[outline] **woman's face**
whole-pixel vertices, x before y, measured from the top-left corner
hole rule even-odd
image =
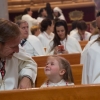
[[[58,17],[58,12],[54,12],[54,16],[57,17]]]
[[[90,31],[93,35],[94,34],[96,29],[91,25],[93,24],[90,24]]]
[[[44,9],[43,8],[42,16],[45,17],[47,16],[47,11]]]
[[[64,26],[59,26],[57,27],[56,28],[56,32],[60,38],[61,40],[65,39],[65,34],[66,32]]]

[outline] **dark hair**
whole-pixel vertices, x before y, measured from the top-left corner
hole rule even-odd
[[[98,11],[96,17],[99,17],[100,15],[100,11]]]
[[[24,20],[19,20],[15,23],[19,26],[23,23],[28,23]]]
[[[14,23],[8,20],[4,19],[0,19],[0,42],[3,42],[1,43],[8,41],[10,39],[15,38],[19,36],[21,34],[17,24]]]
[[[28,14],[28,12],[32,9],[30,8],[25,8],[23,14]]]
[[[52,20],[51,20],[47,18],[45,18],[40,24],[40,28],[41,32],[46,31],[49,25],[50,27],[52,24]]]
[[[65,36],[67,39],[68,29],[67,22],[64,20],[58,20],[55,24],[54,29],[54,33],[55,35],[53,41],[54,43],[52,47],[51,48],[51,52],[56,46],[61,45],[60,40],[61,40],[57,33],[56,28],[57,27],[64,26],[65,32]]]
[[[66,69],[64,70],[67,72],[64,73],[63,78],[64,80],[70,83],[74,82],[74,81],[71,69],[69,62],[64,58],[59,56],[51,56],[48,58],[53,57],[58,61],[60,68]]]
[[[82,20],[77,23],[77,28],[83,31],[83,30],[87,30],[87,26],[85,22],[85,21]]]
[[[71,30],[72,30],[77,28],[77,25],[79,21],[77,20],[76,20],[72,22],[72,26]]]
[[[46,8],[41,8],[40,10],[39,8],[38,15],[40,17],[42,17],[42,13],[45,9]]]

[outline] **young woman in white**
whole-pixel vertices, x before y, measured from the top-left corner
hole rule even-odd
[[[49,50],[53,52],[51,53],[57,54],[59,47],[59,45],[63,45],[64,47],[62,51],[63,55],[65,53],[81,53],[82,50],[78,41],[72,37],[71,37],[66,33],[68,33],[68,29],[66,21],[62,20],[60,20],[55,23],[54,31],[55,35],[53,40],[50,44],[51,46],[51,50]]]
[[[51,56],[47,59],[47,63],[46,66],[44,70],[46,75],[48,78],[41,87],[48,87],[59,86],[63,86],[74,85],[73,80],[73,78],[70,65],[66,59],[62,57],[58,56]]]
[[[46,54],[48,54],[50,48],[49,43],[50,45],[50,41],[52,41],[54,37],[54,33],[52,33],[54,29],[54,25],[52,20],[48,19],[45,19],[41,22],[40,27],[41,32],[38,37],[40,40],[44,48],[46,48]]]

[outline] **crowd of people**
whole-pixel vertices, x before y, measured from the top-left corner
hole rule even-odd
[[[37,67],[38,67],[36,63],[32,58],[34,56],[41,56],[50,55],[47,60],[47,62],[44,69],[45,75],[46,75],[48,79],[42,84],[41,83],[41,88],[45,87],[58,86],[63,86],[74,85],[74,82],[72,73],[70,65],[68,61],[62,57],[59,56],[59,54],[66,54],[81,53],[81,62],[79,63],[83,64],[82,83],[83,84],[95,84],[100,83],[99,59],[100,51],[99,52],[100,44],[100,36],[99,38],[100,32],[99,34],[100,28],[100,12],[97,13],[96,20],[92,21],[90,24],[90,30],[88,33],[87,29],[87,25],[85,21],[81,20],[77,20],[72,23],[72,28],[70,32],[69,33],[67,22],[62,11],[59,7],[54,7],[56,8],[52,9],[50,4],[48,3],[47,3],[45,8],[42,8],[38,10],[38,15],[37,19],[31,17],[33,13],[31,8],[26,8],[22,17],[21,20],[17,20],[15,24],[14,22],[4,19],[0,19],[0,90],[4,90],[21,89],[31,88],[35,87],[35,82],[37,75]],[[81,45],[80,47],[79,41],[89,41],[85,48],[82,50]]]

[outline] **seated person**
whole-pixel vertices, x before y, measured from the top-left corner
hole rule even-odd
[[[35,82],[37,74],[37,66],[35,62],[32,58],[28,55],[27,54],[19,45],[21,39],[20,36],[21,34],[19,29],[17,25],[14,23],[10,21],[4,19],[0,19],[0,90],[6,90],[21,89],[32,88]]]
[[[74,85],[73,81],[74,83],[72,73],[70,65],[66,59],[62,57],[58,56],[51,56],[47,59],[47,63],[46,66],[44,70],[46,75],[48,79],[41,87],[48,87],[59,86],[63,86]]]
[[[60,53],[64,54],[75,53],[81,53],[82,50],[80,45],[78,41],[74,38],[68,35],[67,32],[68,34],[68,29],[66,21],[62,20],[60,20],[55,23],[54,31],[55,35],[54,38],[50,43],[50,54],[53,54],[51,53],[55,54],[59,54],[59,49],[59,45],[62,45],[64,47],[60,49],[63,49],[61,50],[60,50],[61,52]]]
[[[32,35],[38,36],[40,33],[40,27],[37,25],[31,27],[31,31]]]
[[[28,23],[26,21],[20,20],[18,21],[17,22],[17,23],[21,32],[22,37],[21,44],[21,45],[30,56],[38,56],[45,55],[45,52],[43,47],[40,41],[36,36],[30,35],[29,36],[28,29]]]
[[[90,36],[91,36],[91,33],[90,33],[85,30],[87,30],[87,26],[85,22],[86,21],[79,21],[77,25],[77,28],[76,33],[75,31],[72,35],[71,33],[70,36],[73,37],[79,41],[88,41]]]

